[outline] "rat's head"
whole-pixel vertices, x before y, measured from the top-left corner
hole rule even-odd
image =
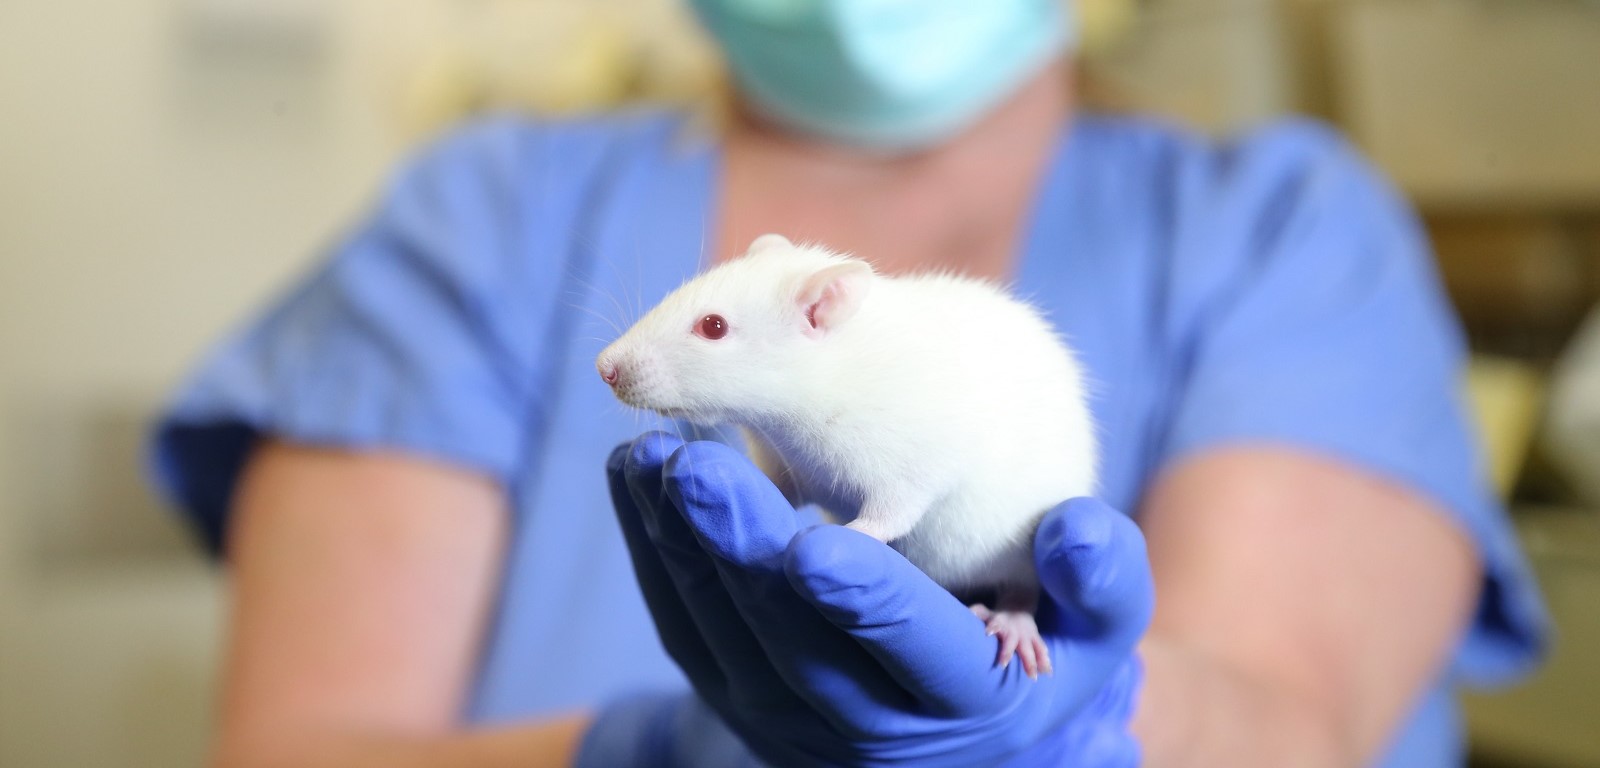
[[[620,400],[630,405],[700,422],[730,421],[746,422],[807,407],[800,395],[816,357],[858,310],[874,277],[865,261],[840,256],[817,247],[797,246],[777,234],[759,237],[744,256],[721,265],[679,287],[597,357],[598,372]]]

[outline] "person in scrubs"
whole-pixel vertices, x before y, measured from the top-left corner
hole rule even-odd
[[[1092,405],[1104,448],[1099,513],[1114,509],[1117,572],[1154,575],[1153,617],[1147,589],[1120,602],[1136,615],[1125,643],[1031,684],[1077,696],[1042,719],[986,722],[978,739],[965,721],[916,714],[916,702],[841,704],[811,738],[811,763],[1048,764],[1031,748],[1071,729],[1091,736],[1050,747],[1062,764],[1447,766],[1465,761],[1456,687],[1513,680],[1538,662],[1547,632],[1541,603],[1510,529],[1481,472],[1458,390],[1465,349],[1417,221],[1396,192],[1332,131],[1310,122],[1284,121],[1216,142],[1151,119],[1086,114],[1073,101],[1074,14],[1059,1],[694,0],[737,85],[737,106],[715,132],[678,113],[640,111],[579,120],[483,119],[441,138],[409,161],[315,270],[214,351],[174,399],[152,441],[152,472],[229,566],[231,607],[215,758],[220,766],[740,765],[783,761],[784,718],[718,701],[704,671],[684,664],[683,631],[712,649],[746,628],[673,620],[642,565],[658,562],[644,539],[624,538],[639,511],[608,489],[608,455],[658,422],[618,407],[592,364],[604,343],[686,278],[771,231],[869,257],[884,274],[943,269],[1009,281],[1039,305],[1074,346],[1095,384]],[[661,468],[635,444],[628,469],[610,464],[612,482],[633,486]],[[845,687],[882,671],[845,665],[832,684]],[[884,749],[878,724],[915,722]],[[770,647],[757,661],[792,670]],[[1094,752],[1096,738],[1134,747]],[[885,589],[924,589],[902,575]]]

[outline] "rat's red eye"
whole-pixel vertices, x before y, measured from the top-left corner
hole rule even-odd
[[[714,314],[710,314],[701,319],[696,328],[696,334],[710,340],[718,340],[724,337],[728,331],[728,324],[722,316]]]

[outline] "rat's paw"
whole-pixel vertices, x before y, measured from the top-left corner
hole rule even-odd
[[[1047,646],[1039,632],[1032,614],[1019,611],[994,611],[981,604],[968,606],[979,619],[985,621],[987,634],[998,638],[999,642],[996,664],[1002,667],[1007,666],[1014,655],[1020,659],[1025,673],[1031,678],[1037,678],[1041,671],[1046,674],[1053,673]]]
[[[879,521],[858,517],[844,525],[845,526],[876,539],[881,542],[887,543],[891,540],[890,531]]]

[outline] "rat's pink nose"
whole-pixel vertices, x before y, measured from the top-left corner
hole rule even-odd
[[[609,361],[605,361],[598,364],[598,368],[601,378],[609,385],[614,386],[617,384],[619,377],[617,366],[613,363]]]

